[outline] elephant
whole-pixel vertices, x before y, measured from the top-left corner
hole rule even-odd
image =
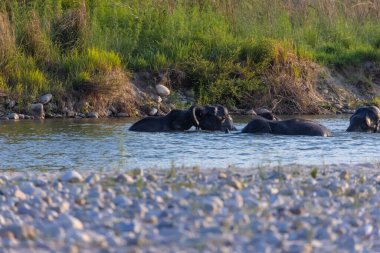
[[[232,118],[227,110],[228,109],[221,105],[205,105],[207,106],[197,107],[195,110],[196,117],[199,122],[199,128],[203,130],[214,131],[222,131],[226,132],[238,130],[234,127]]]
[[[146,117],[133,124],[129,129],[130,131],[149,132],[158,132],[181,131],[189,130],[194,125],[198,131],[199,129],[211,131],[226,131],[237,130],[233,125],[233,121],[226,108],[220,105],[207,105],[205,106],[193,106],[186,110],[181,110],[175,109],[168,113],[167,115],[159,117]]]
[[[255,114],[254,115],[260,116],[269,120],[281,120],[278,117],[273,114],[270,110],[264,108],[254,109]]]
[[[350,118],[350,124],[346,131],[349,132],[366,132],[375,133],[380,132],[380,110],[378,107],[374,106],[365,106],[357,109],[354,113]]]
[[[297,135],[320,136],[327,137],[332,135],[330,131],[326,127],[315,122],[310,120],[298,119],[299,118],[284,120],[269,120],[263,117],[259,116],[255,116],[253,120],[250,122],[243,128],[242,133],[267,133],[279,135]]]
[[[129,129],[130,131],[145,132],[157,132],[180,131],[184,131],[190,129],[192,126],[199,127],[199,122],[196,117],[195,111],[197,107],[193,106],[187,110],[183,110],[175,109],[169,112],[167,115],[158,117],[147,117],[140,120],[132,125]]]

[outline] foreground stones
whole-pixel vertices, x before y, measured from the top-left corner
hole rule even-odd
[[[112,171],[97,173],[80,171],[50,172],[3,172],[0,181],[0,252],[68,252],[72,251],[117,252],[235,252],[380,252],[380,208],[380,173],[377,166],[369,164],[365,166],[333,166],[318,169],[315,177],[314,169],[303,167],[240,170],[236,169],[222,170],[181,169],[159,170],[135,170],[122,173]]]

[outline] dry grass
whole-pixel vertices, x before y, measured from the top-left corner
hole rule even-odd
[[[26,20],[23,26],[21,41],[20,41],[22,45],[26,52],[39,60],[44,62],[48,61],[51,57],[49,47],[49,41],[46,35],[42,30],[40,23],[40,19],[36,11],[32,11],[30,18]]]
[[[124,112],[132,116],[136,115],[137,108],[141,107],[143,103],[142,99],[139,95],[130,81],[128,76],[122,69],[116,69],[107,73],[106,73],[93,78],[89,82],[85,82],[79,85],[75,86],[74,97],[75,95],[77,101],[83,101],[77,105],[81,106],[83,102],[88,103],[89,107],[87,110],[95,111],[99,112],[99,115],[103,117],[107,115],[105,109],[113,107],[119,112]],[[83,108],[78,108],[76,109],[80,110]]]
[[[264,82],[270,83],[270,88],[267,94],[263,96],[261,101],[262,105],[271,105],[271,110],[277,114],[316,114],[321,113],[321,108],[323,101],[323,99],[316,90],[316,76],[318,73],[314,67],[315,64],[307,60],[300,59],[294,55],[289,54],[286,60],[279,62],[274,66],[268,70],[264,76]]]
[[[87,13],[85,1],[81,1],[81,2],[79,7],[75,9],[69,10],[60,17],[57,21],[55,25],[54,31],[55,35],[55,40],[61,49],[66,50],[70,50],[74,48],[79,48],[83,47],[83,46],[87,32]]]
[[[13,28],[6,13],[0,11],[0,68],[3,67],[8,64],[14,54],[15,54],[16,46],[15,36]]]

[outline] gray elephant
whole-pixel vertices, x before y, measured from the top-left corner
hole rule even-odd
[[[254,119],[246,125],[242,131],[244,133],[267,133],[279,135],[300,135],[317,136],[321,136],[325,137],[332,136],[331,132],[325,127],[313,121],[309,120],[300,119],[278,120],[269,120],[263,117],[259,116],[255,116]]]
[[[373,133],[380,132],[380,110],[378,107],[374,106],[364,106],[366,107],[361,107],[355,111],[353,115],[350,118],[350,124],[346,131],[349,132],[368,132]]]
[[[260,116],[269,120],[280,120],[280,118],[279,118],[273,114],[270,110],[263,108],[257,108],[259,109],[255,109],[254,112],[255,114],[254,115]]]
[[[203,130],[214,131],[222,131],[226,132],[238,130],[234,127],[232,118],[227,110],[228,109],[221,105],[205,105],[207,106],[196,107],[195,111],[196,117],[199,122],[199,128]]]
[[[133,124],[129,129],[130,131],[151,132],[183,131],[188,130],[193,126],[194,126],[198,129],[213,131],[224,131],[237,130],[233,125],[232,119],[226,108],[220,105],[213,106],[209,105],[204,106],[193,106],[187,110],[173,110],[164,116],[158,117],[147,117]]]

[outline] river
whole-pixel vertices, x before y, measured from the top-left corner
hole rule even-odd
[[[333,133],[335,137],[285,136],[244,134],[236,132],[228,134],[220,132],[197,132],[193,129],[187,132],[165,133],[141,133],[127,131],[134,119],[63,120],[25,121],[16,121],[0,122],[0,169],[22,170],[81,169],[97,171],[114,169],[123,170],[138,168],[162,168],[199,166],[203,168],[224,168],[231,166],[246,168],[252,167],[286,165],[292,164],[307,165],[325,165],[345,163],[351,164],[364,163],[380,163],[379,154],[380,134],[356,133],[345,133],[349,120],[347,115],[316,117],[307,116],[303,118],[314,119],[328,127]],[[241,130],[250,119],[246,117],[235,119],[237,128]]]

